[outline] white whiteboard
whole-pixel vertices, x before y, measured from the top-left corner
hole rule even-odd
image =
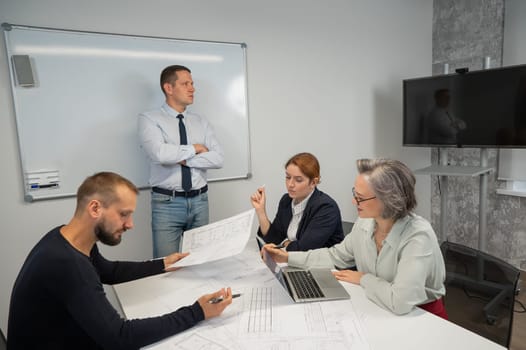
[[[73,31],[3,24],[11,78],[26,201],[75,195],[77,188],[86,177],[98,171],[114,171],[128,178],[140,188],[148,187],[149,169],[146,157],[139,145],[137,130],[137,117],[139,113],[160,107],[165,100],[158,81],[161,70],[168,65],[181,64],[191,69],[196,89],[195,103],[187,109],[203,116],[211,123],[224,150],[225,157],[223,169],[215,169],[208,172],[209,181],[250,177],[250,163],[246,65],[246,45],[238,43],[209,42]],[[12,58],[28,55],[34,86],[20,86]]]

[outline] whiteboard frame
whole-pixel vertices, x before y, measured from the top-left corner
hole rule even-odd
[[[76,196],[76,187],[74,192],[62,193],[54,193],[54,186],[49,186],[50,189],[44,188],[38,189],[37,193],[32,192],[28,180],[28,174],[30,173],[26,167],[26,160],[24,156],[24,147],[23,142],[20,136],[20,107],[18,106],[16,89],[17,85],[13,64],[11,59],[12,53],[10,47],[8,35],[13,28],[20,29],[44,31],[51,31],[76,34],[96,35],[129,38],[164,40],[175,42],[186,43],[221,44],[230,45],[239,45],[242,51],[244,87],[244,113],[246,117],[246,168],[247,172],[239,175],[218,177],[209,177],[207,182],[215,182],[242,179],[248,179],[252,177],[251,168],[250,125],[248,101],[248,88],[246,44],[233,42],[181,39],[177,38],[122,34],[92,31],[74,30],[58,28],[31,26],[6,23],[1,24],[4,34],[5,46],[10,78],[12,98],[16,122],[17,137],[23,181],[24,199],[27,203],[39,200],[66,198]],[[139,189],[149,189],[150,185],[138,183],[137,185]],[[51,168],[49,171],[54,174],[56,170]],[[224,145],[224,140],[219,141]],[[87,176],[91,174],[84,174]]]

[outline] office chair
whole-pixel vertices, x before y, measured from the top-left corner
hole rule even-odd
[[[520,270],[500,259],[478,250],[447,241],[441,244],[441,250],[444,258],[446,269],[446,295],[444,299],[450,321],[504,346],[509,347],[511,337],[516,289],[520,274]]]
[[[348,235],[352,230],[352,228],[354,224],[353,222],[343,221],[342,220],[342,225],[344,237]],[[349,266],[344,269],[348,269],[356,271],[356,265],[353,260],[353,263]]]
[[[344,235],[345,236],[350,233],[354,224],[353,222],[343,221],[342,222],[343,233]]]
[[[2,330],[0,328],[0,350],[6,350],[7,348],[7,343],[6,339]]]

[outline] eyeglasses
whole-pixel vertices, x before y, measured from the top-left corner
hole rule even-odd
[[[376,196],[371,197],[367,198],[361,198],[357,197],[354,186],[352,189],[352,193],[353,197],[358,205],[363,202],[371,200],[376,198]]]

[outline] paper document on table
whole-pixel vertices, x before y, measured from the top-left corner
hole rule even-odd
[[[252,209],[241,214],[203,226],[189,230],[184,232],[181,252],[189,252],[190,255],[170,266],[173,267],[190,266],[221,259],[239,254],[243,251],[251,234],[255,211]]]

